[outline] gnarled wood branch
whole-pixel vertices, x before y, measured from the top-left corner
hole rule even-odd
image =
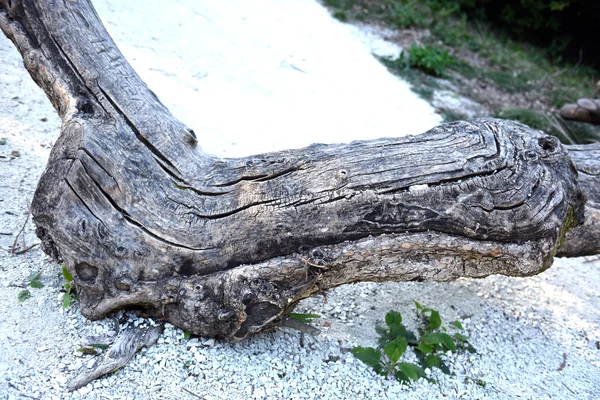
[[[568,151],[557,139],[514,122],[491,119],[445,124],[419,136],[310,147],[236,159],[220,159],[201,152],[194,132],[175,119],[130,67],[105,30],[88,0],[69,2],[50,0],[0,1],[0,27],[17,46],[32,77],[42,87],[63,120],[62,130],[35,195],[32,211],[45,251],[64,262],[74,277],[80,296],[82,313],[95,320],[121,307],[140,307],[197,335],[240,338],[280,323],[299,299],[344,283],[368,280],[448,280],[463,276],[480,277],[497,273],[522,276],[535,274],[549,267],[557,250],[572,255],[599,251],[597,241],[578,248],[581,235],[598,235],[597,210],[581,192],[598,199],[597,187],[589,188],[598,177],[598,147],[571,147],[578,168],[590,177],[579,178]]]
[[[600,142],[588,145],[582,145],[566,146],[577,170],[578,174],[578,186],[584,193],[586,199],[583,223],[571,230],[567,232],[564,243],[558,250],[557,256],[561,256],[574,257],[588,255],[600,254]]]

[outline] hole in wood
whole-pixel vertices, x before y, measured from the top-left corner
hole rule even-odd
[[[82,261],[81,263],[76,264],[75,268],[77,276],[79,277],[79,279],[87,283],[94,283],[94,282],[98,275],[98,268]]]
[[[195,270],[192,259],[185,259],[182,264],[179,270],[179,274],[184,277],[189,277],[195,274]]]
[[[544,150],[548,152],[552,152],[556,150],[558,146],[557,140],[555,138],[549,137],[543,137],[538,140],[538,142],[539,146]]]
[[[120,290],[126,291],[130,291],[131,287],[127,282],[120,281],[115,283],[115,287]]]
[[[235,335],[238,338],[243,338],[250,332],[260,329],[264,324],[282,311],[281,308],[274,304],[267,302],[261,302],[257,303],[253,303],[246,307],[245,312],[247,317],[243,324]]]

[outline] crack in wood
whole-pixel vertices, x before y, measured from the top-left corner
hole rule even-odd
[[[446,124],[418,136],[309,147],[236,159],[221,159],[201,152],[193,143],[194,134],[170,114],[124,59],[99,20],[89,0],[51,2],[44,0],[23,0],[24,13],[14,13],[14,21],[8,21],[6,11],[0,9],[0,28],[15,42],[33,79],[43,88],[63,119],[62,131],[34,197],[31,211],[45,252],[64,259],[66,267],[75,275],[84,315],[95,320],[120,307],[140,307],[191,332],[209,336],[242,338],[248,334],[278,326],[300,299],[344,283],[372,280],[451,280],[461,276],[480,277],[498,273],[525,277],[549,268],[557,250],[572,254],[600,252],[600,217],[592,205],[600,203],[599,176],[578,175],[572,164],[582,171],[600,171],[600,146],[566,148],[545,134],[513,122],[490,119]],[[303,259],[322,267],[310,268]]]
[[[159,166],[172,177],[181,182],[186,183],[184,179],[179,175],[180,171],[169,161],[167,157],[162,154],[139,130],[133,123],[128,116],[104,90],[98,83],[97,85],[98,88],[118,114],[122,117],[123,120],[143,145],[151,152]]]

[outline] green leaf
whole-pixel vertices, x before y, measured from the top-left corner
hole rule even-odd
[[[415,348],[425,354],[433,352],[433,346],[429,344],[426,344],[422,342]]]
[[[68,282],[72,282],[73,280],[72,276],[66,267],[66,266],[63,265],[62,268],[62,272],[63,276],[67,281]]]
[[[62,300],[62,307],[65,308],[65,309],[70,307],[72,299],[70,294],[69,293],[65,293]]]
[[[378,324],[377,324],[375,328],[376,332],[380,335],[383,336],[387,336],[388,334],[388,329]]]
[[[31,280],[30,283],[30,287],[34,288],[38,288],[38,289],[43,287],[44,286],[42,282],[38,280]]]
[[[475,348],[471,345],[469,344],[467,348],[467,351],[472,354],[476,353],[477,352]]]
[[[34,272],[29,275],[27,279],[29,280],[27,281],[32,281],[36,280],[40,277],[41,273],[41,272],[37,271],[39,272]]]
[[[415,305],[418,310],[422,310],[423,309],[422,305],[418,302],[414,300],[413,301]]]
[[[30,294],[29,290],[21,290],[18,294],[18,302],[21,303],[30,298],[31,296],[31,292]]]
[[[455,339],[460,342],[464,342],[468,341],[469,338],[467,336],[463,335],[460,333],[455,333],[454,336]]]
[[[316,314],[310,314],[296,313],[292,313],[288,315],[290,318],[295,319],[301,321],[308,321],[308,320],[321,318],[321,316]]]
[[[186,340],[191,338],[191,333],[186,331],[185,333],[184,331],[184,337]]]
[[[443,345],[445,348],[454,352],[456,349],[456,345],[454,341],[451,336],[445,333],[438,332],[434,332],[429,334],[422,337],[423,342],[427,344],[436,344]]]
[[[408,376],[401,371],[396,371],[396,372],[394,375],[394,376],[397,381],[401,383],[405,383],[409,385],[411,384],[411,382]]]
[[[441,327],[442,321],[439,312],[435,310],[431,310],[431,314],[429,317],[429,326],[431,330],[437,329]]]
[[[412,380],[416,381],[421,377],[425,378],[426,376],[424,370],[420,367],[415,364],[403,362],[398,365],[399,370]]]
[[[385,319],[386,324],[391,327],[392,325],[397,324],[401,324],[402,322],[402,317],[400,313],[396,311],[391,310],[386,314]]]
[[[385,346],[391,339],[390,340],[387,336],[383,336],[378,339],[378,348],[383,349]]]
[[[89,347],[101,349],[105,349],[109,347],[109,345],[108,344],[92,343],[93,344],[88,344]]]
[[[438,366],[438,367],[444,374],[449,375],[451,374],[451,371],[449,367],[440,359],[440,363]]]
[[[386,344],[384,351],[392,363],[396,363],[400,357],[404,354],[408,346],[406,339],[402,337],[397,337],[396,339]]]
[[[439,367],[442,363],[442,360],[437,356],[433,354],[429,354],[425,359],[422,364],[427,368]]]
[[[88,355],[97,355],[97,353],[98,353],[94,347],[80,345],[77,351]]]
[[[462,324],[457,320],[455,321],[453,321],[452,324],[453,325],[458,329],[462,330],[463,328]]]
[[[389,340],[394,340],[400,336],[404,337],[406,333],[406,328],[404,325],[400,324],[394,324],[390,325],[390,328],[388,336]]]
[[[389,371],[385,370],[381,364],[376,364],[378,365],[372,366],[372,367],[374,371],[378,374],[382,376],[387,376],[389,375]]]
[[[354,347],[351,351],[354,356],[364,363],[374,368],[380,364],[381,357],[381,353],[375,349],[371,347],[365,347],[357,346],[359,347]]]
[[[405,334],[404,332],[404,336],[407,341],[410,345],[417,345],[418,341],[418,340],[414,332],[409,330],[406,330]]]

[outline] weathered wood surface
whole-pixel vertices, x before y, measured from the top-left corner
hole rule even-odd
[[[69,391],[77,390],[92,381],[125,366],[142,347],[150,347],[158,340],[164,329],[161,324],[156,326],[142,327],[130,326],[121,333],[114,344],[104,353],[100,359],[96,361],[91,369],[85,368],[76,376],[69,381],[67,386]]]
[[[584,192],[598,200],[598,147],[571,147],[579,171],[579,181],[568,150],[554,138],[514,122],[488,119],[442,125],[420,136],[311,147],[236,159],[218,159],[201,151],[194,133],[170,114],[130,67],[104,29],[89,1],[0,1],[0,27],[17,46],[32,77],[44,89],[63,121],[62,131],[36,192],[31,211],[46,252],[65,263],[75,278],[84,315],[96,320],[121,307],[138,307],[198,335],[239,338],[281,323],[299,299],[344,283],[368,280],[449,280],[462,276],[481,277],[497,273],[521,276],[536,274],[549,267],[569,228],[584,223],[567,234],[564,254],[598,253],[598,203],[586,203]],[[584,251],[578,248],[582,236],[588,236]]]
[[[582,224],[567,232],[564,244],[559,249],[557,255],[572,257],[588,255],[600,254],[600,142],[595,144],[585,145],[566,146],[578,172],[578,185],[584,193],[587,200],[584,213],[585,218]]]

